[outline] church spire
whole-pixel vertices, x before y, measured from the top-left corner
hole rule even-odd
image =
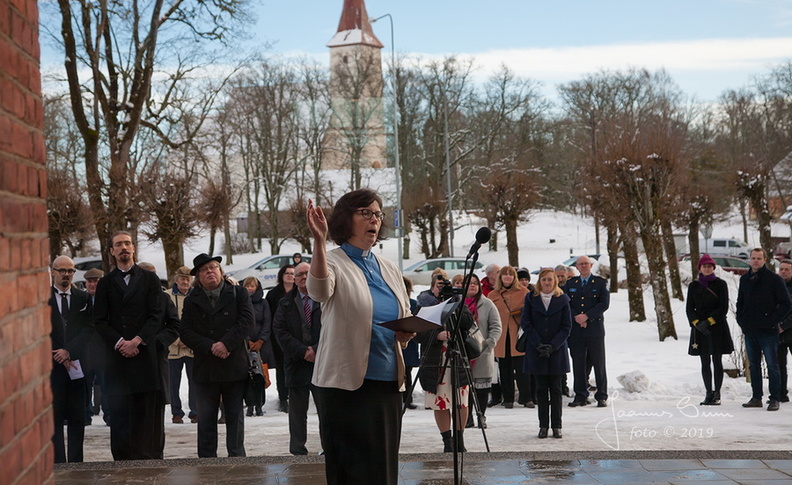
[[[344,5],[337,32],[332,39],[328,42],[327,46],[332,47],[354,45],[365,45],[379,48],[383,47],[382,43],[378,40],[374,33],[365,8],[365,0],[344,0]]]

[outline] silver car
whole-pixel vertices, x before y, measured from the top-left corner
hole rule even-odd
[[[281,267],[292,263],[292,254],[287,255],[271,255],[261,260],[246,268],[226,273],[241,283],[246,278],[252,276],[258,278],[265,290],[275,287],[277,284],[277,275]],[[302,255],[302,262],[310,263],[312,259],[310,255]]]
[[[445,258],[438,258],[425,260],[414,264],[403,271],[403,275],[411,280],[414,285],[423,285],[430,286],[432,272],[437,268],[442,268],[448,274],[449,279],[456,275],[465,273],[465,259],[456,257],[447,257]],[[475,266],[475,273],[480,276],[483,269],[487,264],[478,261]],[[470,264],[468,261],[468,271]]]

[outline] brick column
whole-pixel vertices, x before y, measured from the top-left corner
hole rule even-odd
[[[54,482],[51,438],[53,431],[49,377],[51,366],[49,327],[48,289],[50,282],[47,270],[48,247],[47,234],[45,160],[39,52],[38,10],[36,0],[0,0],[0,481],[10,484],[25,483],[37,484]]]

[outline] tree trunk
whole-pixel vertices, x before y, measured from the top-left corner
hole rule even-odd
[[[615,223],[611,223],[606,226],[607,234],[607,246],[609,258],[610,272],[610,285],[609,289],[610,293],[618,293],[618,254],[620,243],[618,233],[618,229]]]
[[[740,207],[740,212],[742,221],[743,231],[743,241],[748,241],[748,211],[747,202],[745,197],[740,197],[739,201]]]
[[[210,228],[210,241],[209,245],[208,254],[211,257],[215,256],[214,255],[216,228],[214,226]]]
[[[627,222],[622,225],[622,245],[624,252],[626,267],[628,291],[629,315],[629,321],[637,321],[641,322],[646,320],[646,315],[643,297],[643,284],[639,260],[639,256],[637,246],[637,235],[633,223]]]
[[[224,218],[224,232],[226,252],[226,259],[225,264],[229,265],[233,264],[233,252],[231,235],[230,224],[230,215],[226,214]]]
[[[517,219],[508,219],[504,221],[506,237],[506,241],[509,265],[513,266],[514,268],[518,268],[519,264],[519,250],[517,238]]]
[[[410,259],[410,234],[412,229],[411,227],[411,223],[407,217],[403,217],[403,223],[404,225],[403,230],[403,234],[402,245],[403,243],[402,251],[403,259],[407,260]]]
[[[659,340],[663,341],[669,337],[677,338],[666,280],[665,265],[660,237],[659,228],[653,224],[643,228],[640,233],[646,254],[650,273],[650,282],[653,292],[658,329]]]
[[[700,219],[694,218],[689,222],[688,231],[688,239],[691,268],[691,274],[695,277],[698,273],[698,262],[700,258],[699,231],[700,233]]]
[[[672,297],[683,302],[684,298],[681,282],[677,255],[673,235],[673,229],[670,221],[664,219],[661,223],[662,235],[662,243],[668,263],[669,273],[671,281]]]
[[[175,274],[177,269],[183,265],[183,260],[181,256],[181,246],[179,241],[177,240],[166,237],[162,237],[161,239],[165,259],[166,269],[166,274],[170,282],[170,276]]]

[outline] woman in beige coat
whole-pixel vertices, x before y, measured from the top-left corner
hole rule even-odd
[[[530,388],[530,376],[522,371],[524,354],[517,351],[515,347],[517,340],[523,306],[528,289],[524,287],[518,282],[517,273],[513,266],[505,266],[499,271],[493,291],[488,296],[498,310],[502,325],[502,332],[494,350],[498,363],[500,375],[500,384],[504,407],[513,409],[515,394],[514,383],[516,379],[519,396],[518,403],[530,407],[534,407],[533,393]]]

